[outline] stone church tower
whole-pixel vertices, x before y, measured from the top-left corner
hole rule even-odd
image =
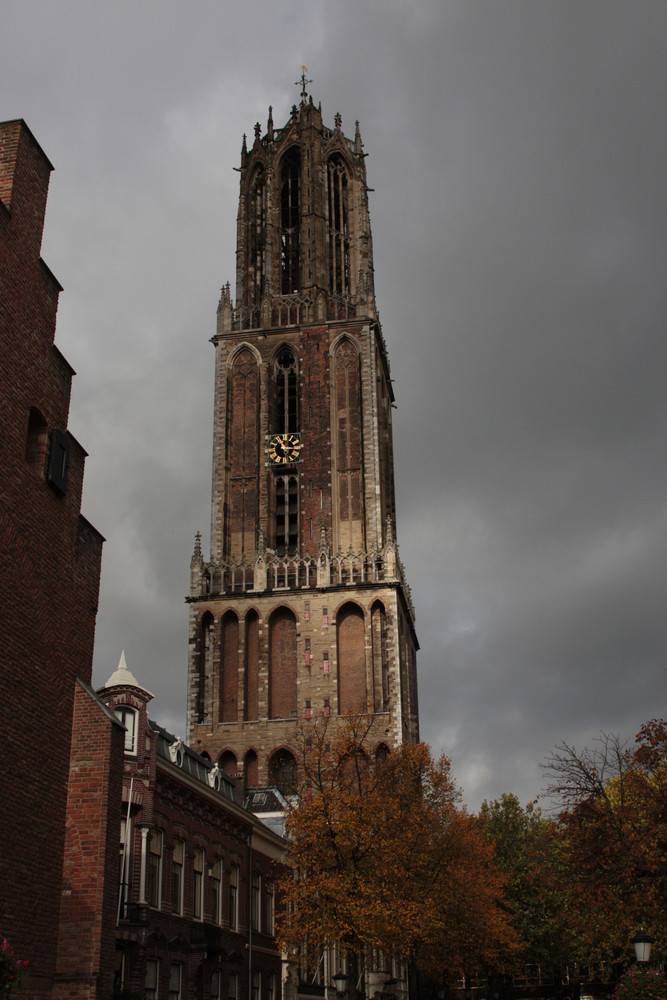
[[[353,140],[344,136],[338,114],[333,129],[323,125],[321,109],[307,96],[304,77],[301,99],[283,128],[274,128],[271,109],[265,134],[257,123],[252,148],[242,143],[237,238],[236,303],[227,284],[222,290],[217,319],[210,561],[204,560],[198,535],[191,565],[188,713],[188,742],[232,773],[243,774],[247,787],[272,784],[288,788],[295,761],[288,747],[298,727],[324,716],[332,720],[362,711],[375,714],[372,742],[376,753],[401,742],[418,740],[415,616],[397,552],[391,426],[392,389],[387,354],[376,310],[365,160],[358,123]]]

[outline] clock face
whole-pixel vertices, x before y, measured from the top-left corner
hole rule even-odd
[[[293,463],[299,460],[302,448],[300,434],[296,433],[284,433],[274,435],[270,438],[268,452],[271,464],[281,465]]]

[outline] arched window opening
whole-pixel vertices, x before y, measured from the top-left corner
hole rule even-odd
[[[278,718],[297,718],[297,673],[296,650],[296,622],[294,614],[286,608],[280,608],[271,617],[269,625],[269,717],[273,719]]]
[[[248,560],[254,559],[256,546],[256,528],[258,512],[259,422],[259,376],[256,358],[250,348],[243,348],[236,356],[232,366],[229,390],[228,440],[229,468],[229,499],[226,540],[226,557],[240,559],[245,555]]]
[[[348,603],[338,613],[336,621],[338,675],[338,714],[346,715],[365,711],[367,706],[366,673],[364,629],[364,620],[362,611],[356,604]]]
[[[208,611],[203,617],[200,625],[196,698],[196,711],[198,724],[205,723],[209,714],[210,700],[209,696],[213,667],[214,633],[214,618]]]
[[[379,744],[377,748],[375,754],[375,758],[376,764],[379,768],[385,763],[388,757],[390,752],[389,747],[385,744]]]
[[[283,348],[278,353],[275,366],[275,393],[274,432],[279,433],[293,433],[299,431],[298,418],[298,376],[296,356],[289,348]]]
[[[348,174],[342,157],[337,154],[330,158],[327,165],[327,188],[329,263],[329,291],[336,294],[350,294],[349,233],[348,210]]]
[[[125,727],[124,749],[126,753],[136,754],[137,750],[137,723],[138,713],[132,707],[124,705],[119,705],[114,710],[116,716]]]
[[[246,791],[250,788],[257,787],[258,783],[258,759],[255,750],[249,750],[244,757],[244,783]]]
[[[219,762],[219,768],[231,777],[236,778],[237,774],[237,760],[235,754],[230,750],[226,750],[220,755]]]
[[[373,676],[375,711],[387,711],[389,707],[389,671],[387,647],[387,629],[385,608],[379,601],[373,605],[371,613],[372,633]]]
[[[281,222],[280,235],[281,267],[281,294],[288,294],[299,290],[300,285],[299,274],[299,223],[300,219],[299,196],[300,166],[300,153],[298,147],[292,147],[286,154],[281,162],[280,185],[280,218]]]
[[[228,611],[222,619],[221,632],[221,648],[220,721],[224,723],[238,721],[238,679],[239,657],[239,633],[238,620],[234,612]]]
[[[250,611],[246,617],[245,624],[245,695],[244,716],[246,721],[256,721],[259,717],[259,660],[258,656],[259,644],[259,620],[256,611]]]
[[[275,520],[275,543],[276,551],[279,556],[296,554],[298,546],[298,480],[296,476],[277,476],[275,481],[276,495]]]
[[[265,266],[266,191],[264,166],[259,165],[252,180],[250,195],[250,238],[249,242],[250,252],[250,265],[251,271],[250,286],[252,290],[251,297],[254,302],[260,301],[264,292]]]
[[[269,779],[271,784],[276,786],[282,794],[287,795],[293,793],[296,789],[296,784],[297,770],[295,757],[289,750],[283,749],[279,749],[272,756],[269,763]]]
[[[338,544],[342,551],[357,551],[364,547],[363,513],[362,440],[362,406],[359,358],[354,346],[348,339],[344,339],[337,348],[334,359],[335,394],[334,398],[335,408],[334,421],[336,437],[335,459],[336,493],[338,508]]]

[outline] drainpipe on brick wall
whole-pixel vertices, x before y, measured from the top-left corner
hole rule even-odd
[[[147,860],[147,851],[148,835],[150,828],[149,826],[141,826],[141,860],[140,875],[139,904],[146,904],[146,882]]]
[[[125,834],[120,874],[119,896],[117,914],[117,927],[119,926],[123,904],[124,890],[125,885],[129,888],[129,853],[128,846],[131,842],[131,810],[134,776],[132,771],[128,799],[126,819]]]

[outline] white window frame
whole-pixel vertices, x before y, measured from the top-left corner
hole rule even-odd
[[[239,919],[240,867],[234,864],[230,866],[229,887],[229,898],[230,906],[229,913],[230,929],[236,931],[239,929]]]
[[[262,881],[260,872],[254,871],[251,877],[251,912],[250,916],[251,922],[251,929],[260,932],[262,928],[261,913],[261,887]]]
[[[212,884],[212,897],[213,905],[212,920],[217,926],[221,926],[223,921],[223,866],[221,858],[216,857],[209,871]]]
[[[205,856],[204,848],[196,847],[194,851],[193,862],[193,919],[200,921],[204,921],[204,916]]]
[[[152,827],[149,832],[147,860],[146,883],[147,902],[152,908],[160,909],[162,901],[163,848],[164,838],[162,831]],[[154,886],[154,879],[152,874],[156,872],[157,887]],[[158,851],[152,850],[155,842],[159,847]],[[156,864],[150,859],[157,858]],[[156,887],[156,893],[151,892]]]
[[[275,890],[273,884],[267,884],[266,891],[266,933],[272,936],[275,936]]]
[[[220,969],[212,971],[209,989],[209,1000],[222,1000],[222,973]]]
[[[138,721],[138,711],[129,705],[119,705],[114,708],[114,713],[126,729],[124,740],[124,751],[129,754],[136,755],[137,751]],[[131,720],[130,724],[127,723]]]
[[[169,975],[168,996],[169,1000],[181,1000],[182,994],[182,963],[178,962],[171,962],[169,969]]]
[[[172,910],[174,914],[183,915],[184,891],[185,844],[183,840],[176,838],[174,844],[172,855]],[[180,860],[177,859],[180,853]]]
[[[146,1000],[157,1000],[159,993],[159,960],[148,958],[146,962],[144,981],[144,993]]]

